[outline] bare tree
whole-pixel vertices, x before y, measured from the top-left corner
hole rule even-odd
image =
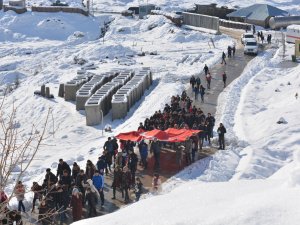
[[[10,111],[7,106],[5,96],[0,103],[0,192],[4,190],[7,187],[12,187],[13,191],[16,185],[22,177],[34,159],[43,142],[47,137],[47,128],[49,124],[51,109],[49,109],[43,122],[39,123],[30,122],[30,130],[23,130],[16,119],[17,109],[13,104]],[[7,201],[0,203],[0,217],[5,218],[7,211],[7,206],[10,200],[14,195],[12,190],[11,193],[7,193]]]

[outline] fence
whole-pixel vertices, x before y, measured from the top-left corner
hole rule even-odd
[[[183,14],[182,12],[183,18],[183,24],[189,25],[191,26],[200,27],[208,29],[215,30],[218,32],[219,32],[219,18],[200,14],[197,14],[184,12]]]
[[[33,6],[31,7],[32,11],[39,12],[59,12],[76,13],[81,14],[87,16],[88,16],[88,11],[85,10],[81,8],[62,6]]]
[[[223,27],[238,29],[249,30],[247,31],[251,30],[251,26],[253,25],[245,23],[231,21],[222,19],[219,20],[219,25]]]

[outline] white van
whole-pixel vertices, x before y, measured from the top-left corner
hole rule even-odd
[[[286,42],[291,43],[295,43],[295,39],[300,40],[300,25],[291,25],[287,27],[286,36]]]
[[[257,55],[258,53],[258,45],[256,41],[256,39],[247,39],[244,44],[245,44],[244,47],[244,54],[253,54]]]

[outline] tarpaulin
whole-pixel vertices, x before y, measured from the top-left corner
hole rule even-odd
[[[165,131],[157,130],[159,129],[155,129],[153,130],[142,133],[141,132],[141,137],[142,135],[145,139],[149,139],[151,140],[155,138],[156,138],[161,141],[168,141],[169,137],[169,136]]]
[[[116,136],[116,138],[120,139],[121,140],[127,140],[125,141],[129,140],[134,142],[138,142],[138,141],[142,140],[143,137],[139,134],[141,133],[137,131],[130,131],[132,132],[121,133]]]
[[[133,131],[119,134],[115,137],[121,140],[128,140],[136,142],[140,141],[143,139],[147,139],[152,140],[156,138],[161,141],[172,142],[183,142],[185,141],[192,136],[200,132],[202,132],[201,130],[183,129],[170,128],[164,131],[163,131],[156,129],[142,133],[138,131]]]

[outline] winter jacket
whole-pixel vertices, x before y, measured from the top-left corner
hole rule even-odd
[[[226,129],[223,125],[221,128],[220,126],[217,130],[217,134],[218,133],[220,137],[223,137],[226,132]]]
[[[93,183],[93,184],[96,188],[98,190],[104,187],[104,177],[101,175],[94,175],[92,179]]]
[[[151,151],[155,154],[160,152],[161,148],[159,142],[155,141],[157,142],[152,142],[151,145]]]
[[[16,185],[16,187],[14,193],[15,194],[18,201],[23,201],[25,197],[24,195],[25,193],[25,187],[21,184],[20,184]]]
[[[141,147],[141,152],[140,150],[141,158],[147,158],[148,156],[148,145],[145,143],[143,143]]]
[[[93,184],[93,181],[90,179],[88,179],[87,182],[87,184],[83,184],[83,186],[87,188],[88,187],[90,187],[92,192],[94,192],[98,198],[100,197],[99,193],[97,189]]]
[[[58,175],[62,176],[63,175],[63,171],[66,170],[70,176],[71,172],[71,170],[69,165],[65,162],[62,163],[64,164],[60,164],[59,162],[57,170],[57,175],[55,176],[60,176]]]
[[[96,163],[98,171],[103,173],[103,172],[106,167],[106,163],[104,159],[103,158],[102,156],[97,162],[97,165]]]
[[[130,170],[136,170],[138,161],[138,157],[137,156],[134,152],[130,154],[129,162],[129,166]]]

